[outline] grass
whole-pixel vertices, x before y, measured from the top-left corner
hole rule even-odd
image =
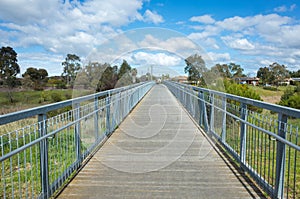
[[[36,91],[15,91],[12,93],[14,101],[14,103],[10,102],[6,92],[1,91],[0,94],[0,103],[1,107],[0,110],[0,114],[5,114],[22,110],[39,106],[47,104],[52,103],[54,102],[51,96],[52,96],[53,93],[57,93],[60,97],[61,95],[61,100],[71,99],[73,90],[71,89],[66,89],[64,90],[58,90]]]
[[[39,144],[36,144],[0,163],[1,171],[1,175],[0,187],[4,188],[0,190],[0,198],[10,198],[14,197],[19,198],[28,197],[37,198],[41,191],[41,183],[40,172],[41,168],[40,163],[40,148]],[[72,173],[65,171],[76,162],[76,155],[75,132],[74,134],[75,125],[72,125],[56,134],[54,137],[47,139],[48,147],[48,158],[49,180],[50,185],[58,182],[57,186],[61,186]],[[22,146],[31,142],[39,137],[38,125],[32,121],[34,124],[23,126],[21,130],[10,129],[11,133],[0,136],[0,150],[1,156]],[[94,124],[94,117],[92,116],[81,122],[80,126],[82,138],[81,143],[81,153],[83,154],[87,150],[95,143]],[[67,123],[73,121],[73,118],[63,114],[52,118],[48,118],[48,133],[63,126]],[[100,137],[106,131],[105,126],[105,119],[100,119],[98,124],[100,128],[99,135]],[[15,128],[17,126],[12,125],[11,128]]]

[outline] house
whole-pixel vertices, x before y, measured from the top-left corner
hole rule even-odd
[[[237,83],[242,84],[254,85],[254,86],[258,85],[259,81],[259,78],[255,77],[236,77],[235,80]]]
[[[180,83],[188,83],[187,79],[189,78],[186,76],[177,76],[173,78],[172,79],[172,80]]]
[[[300,82],[300,77],[296,78],[291,78],[293,82]]]
[[[294,81],[293,78],[285,78],[284,81],[280,82],[279,81],[279,85],[288,85],[293,84]],[[296,77],[296,79],[297,79],[297,78]],[[299,77],[299,79],[300,79],[300,78]]]

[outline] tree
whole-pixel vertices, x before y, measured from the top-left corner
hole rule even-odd
[[[214,73],[219,75],[224,78],[231,78],[231,76],[228,65],[226,64],[217,64],[211,68],[211,71]]]
[[[110,65],[106,67],[104,72],[101,77],[98,84],[97,91],[102,91],[111,89],[115,88],[115,86],[118,80],[118,75],[117,70],[118,72],[118,67],[116,66],[111,67]]]
[[[300,76],[300,70],[296,71],[289,71],[289,75],[293,78],[299,78]]]
[[[184,70],[185,73],[188,73],[188,80],[194,82],[198,82],[203,75],[204,73],[208,71],[205,65],[205,62],[200,55],[196,54],[194,54],[185,59],[186,66]]]
[[[8,96],[11,103],[13,103],[13,99],[11,91],[12,87],[13,89],[17,84],[17,82],[16,75],[20,73],[20,68],[17,62],[17,54],[14,50],[14,49],[8,46],[6,47],[2,47],[0,50],[0,77],[4,83],[6,85],[9,87],[8,92]]]
[[[280,82],[283,82],[288,76],[289,78],[289,74],[287,68],[286,70],[286,66],[282,65],[279,64],[275,62],[276,63],[274,63],[269,66],[272,76],[271,81],[272,79],[271,83],[276,85],[278,87]]]
[[[234,63],[231,63],[227,64],[217,64],[213,67],[211,69],[212,72],[219,75],[224,78],[230,78],[241,77],[246,76],[243,73],[244,69],[241,66]]]
[[[28,76],[33,83],[33,86],[34,90],[42,90],[42,87],[43,83],[48,75],[48,74],[47,70],[43,69],[39,69],[31,67],[29,68],[27,68],[26,72],[21,76],[25,77]]]
[[[267,84],[268,82],[269,84],[271,80],[272,82],[272,74],[268,67],[261,67],[257,72],[257,77],[260,78],[261,81],[263,85]]]
[[[66,56],[64,63],[63,61],[62,64],[64,67],[62,75],[63,76],[66,78],[67,84],[73,86],[74,82],[75,79],[77,74],[81,69],[81,62],[80,58],[77,55],[73,54],[67,54],[67,58]]]
[[[137,70],[138,69],[134,68],[131,70],[132,79],[132,83],[136,83]]]
[[[118,72],[118,80],[116,86],[116,87],[120,87],[132,84],[132,80],[131,67],[127,62],[126,60],[123,60],[123,63],[122,63]]]
[[[228,65],[229,71],[231,78],[240,77],[246,76],[243,74],[244,69],[241,67],[241,66],[234,63],[231,63]]]
[[[121,79],[123,75],[124,76],[127,72],[128,74],[131,70],[131,67],[127,62],[126,60],[123,60],[123,62],[120,67],[118,74],[118,79]]]

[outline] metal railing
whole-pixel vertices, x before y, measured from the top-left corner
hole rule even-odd
[[[177,98],[208,135],[221,145],[239,164],[242,169],[252,177],[265,192],[273,198],[300,198],[300,135],[298,129],[300,125],[300,110],[290,108],[237,96],[203,88],[167,81],[166,80],[165,84],[169,89]]]
[[[134,107],[153,86],[154,82],[147,82],[102,92],[57,103],[0,116],[0,125],[2,125],[22,120],[29,120],[34,122],[25,126],[19,127],[3,135],[0,135],[0,151],[1,155],[0,160],[1,165],[0,198],[48,198],[66,183],[71,176],[79,169],[81,165],[113,131],[129,113]]]

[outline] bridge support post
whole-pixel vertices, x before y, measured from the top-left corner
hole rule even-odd
[[[110,93],[108,93],[108,95],[106,99],[106,135],[109,135],[111,131],[110,118]]]
[[[283,143],[279,141],[277,141],[276,161],[276,169],[275,182],[275,186],[274,191],[273,198],[283,198],[284,192],[284,185],[285,165],[285,156],[286,150],[285,143]],[[286,137],[286,132],[287,116],[281,113],[279,113],[278,116],[278,135],[283,138],[285,139]]]
[[[245,164],[246,158],[246,154],[247,146],[246,142],[247,132],[246,123],[242,121],[246,121],[247,120],[247,116],[248,112],[247,109],[247,105],[243,103],[241,103],[240,108],[241,108],[240,113],[241,120],[240,127],[240,161],[241,167]]]
[[[81,148],[81,128],[80,121],[77,121],[75,124],[75,132],[74,130],[75,138],[75,145],[76,159],[78,167],[80,165],[82,161]],[[74,117],[75,121],[80,119],[80,105],[79,103],[75,103],[75,113]]]
[[[202,100],[201,102],[202,98],[202,93],[200,92],[198,92],[198,100],[199,114],[199,123],[198,121],[199,126],[202,126],[203,124],[203,111]]]
[[[222,126],[221,139],[222,143],[226,143],[226,119],[227,113],[226,115],[227,108],[227,104],[226,97],[223,97],[222,100],[222,105],[223,115]]]
[[[205,100],[204,93],[199,92],[201,93],[199,93],[200,97],[201,108],[200,106],[201,110],[200,111],[201,113],[200,115],[201,121],[200,120],[202,126],[203,123],[205,131],[207,134],[209,129],[208,124],[208,122],[207,113]]]
[[[210,101],[211,105],[210,110],[210,123],[209,132],[212,133],[214,132],[214,118],[215,120],[214,111],[214,94],[210,94]]]
[[[49,175],[48,168],[48,143],[47,139],[45,139],[40,142],[40,167],[41,187],[41,198],[48,198],[49,195],[50,197]],[[47,117],[46,114],[40,114],[38,115],[39,135],[40,137],[45,136],[47,133],[47,128],[46,121]]]
[[[99,112],[98,108],[99,110],[98,104],[99,102],[98,97],[95,97],[94,100],[94,108],[95,112],[94,119],[94,124],[95,140],[97,140],[98,142],[99,136],[99,129],[98,122],[99,118],[98,114],[99,116]]]

